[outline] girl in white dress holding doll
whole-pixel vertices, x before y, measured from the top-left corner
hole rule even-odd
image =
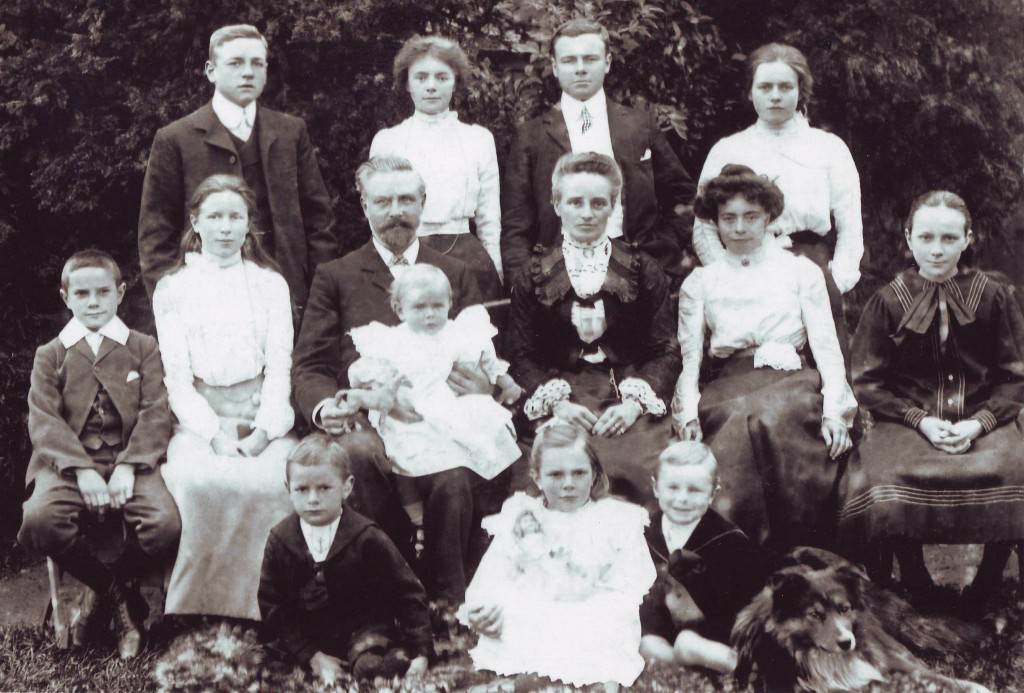
[[[453,320],[448,320],[452,289],[444,272],[429,264],[414,264],[395,278],[391,288],[391,305],[402,322],[394,327],[377,322],[351,330],[350,335],[361,357],[350,366],[349,379],[353,388],[371,388],[374,393],[354,390],[340,394],[354,406],[369,409],[377,415],[371,417],[394,464],[399,496],[417,532],[417,550],[422,550],[423,504],[411,479],[463,466],[490,481],[520,457],[510,413],[489,395],[456,395],[446,383],[453,365],[480,366],[502,393],[502,401],[515,402],[523,392],[507,373],[508,363],[498,359],[491,340],[498,332],[491,324],[486,309],[478,305],[466,308]],[[415,422],[389,415],[388,400],[393,396],[416,412]],[[382,388],[389,393],[382,402],[379,396]]]
[[[460,619],[480,634],[479,644],[470,652],[476,667],[503,675],[535,674],[573,686],[604,684],[606,691],[632,685],[645,666],[639,651],[641,637],[639,607],[657,574],[642,537],[649,517],[641,507],[608,497],[608,481],[584,430],[565,424],[551,424],[539,430],[530,457],[530,474],[542,493],[541,498],[518,493],[508,499],[499,514],[484,519],[483,526],[494,538],[469,588]]]

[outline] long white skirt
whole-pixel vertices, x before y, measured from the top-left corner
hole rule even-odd
[[[165,610],[169,614],[201,614],[260,619],[257,596],[264,549],[270,529],[293,510],[285,486],[285,460],[297,441],[292,435],[275,440],[256,458],[217,456],[209,444],[188,430],[180,428],[169,442],[166,464],[160,466],[167,488],[178,505],[182,526],[179,549],[168,587]]]

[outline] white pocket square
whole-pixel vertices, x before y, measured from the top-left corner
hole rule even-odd
[[[650,148],[647,148],[642,156],[640,161],[646,161],[651,159],[652,155]]]
[[[133,370],[127,374],[126,382],[131,382],[139,379],[140,375],[137,371]]]

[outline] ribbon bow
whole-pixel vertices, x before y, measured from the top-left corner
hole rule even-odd
[[[964,326],[972,323],[976,317],[975,312],[965,304],[960,293],[950,279],[940,284],[926,281],[924,290],[918,295],[903,317],[897,329],[895,339],[897,344],[902,342],[904,329],[923,336],[930,327],[936,313],[940,316],[940,335],[948,335],[949,313],[955,317],[958,325]],[[945,342],[944,338],[940,341]]]

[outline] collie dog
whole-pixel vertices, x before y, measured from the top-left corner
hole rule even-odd
[[[798,564],[778,571],[768,584],[738,616],[732,634],[732,643],[740,658],[735,674],[742,685],[748,683],[756,671],[756,689],[769,692],[800,691],[823,693],[860,690],[874,683],[884,684],[893,674],[905,674],[955,691],[988,692],[987,688],[971,682],[952,679],[933,671],[915,655],[930,651],[940,652],[980,638],[980,630],[952,619],[924,618],[897,596],[872,584],[862,571],[837,555],[818,549],[798,549],[791,555]]]

